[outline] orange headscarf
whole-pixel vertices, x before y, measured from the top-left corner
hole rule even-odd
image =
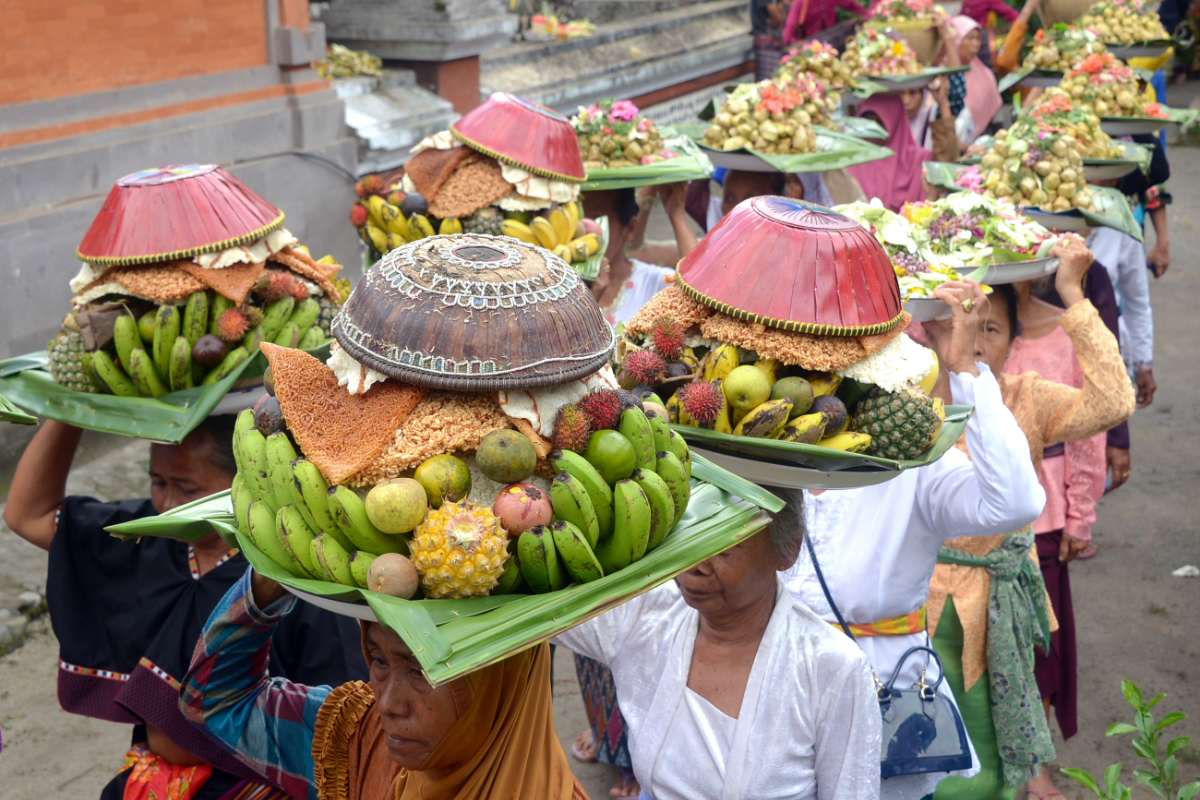
[[[318,714],[313,749],[316,782],[321,800],[382,800],[388,796],[382,788],[391,784],[395,800],[586,800],[586,796],[575,780],[553,726],[549,645],[544,643],[463,677],[451,684],[458,713],[457,722],[418,771],[399,770],[388,755],[373,694],[366,683],[347,684],[331,692]]]

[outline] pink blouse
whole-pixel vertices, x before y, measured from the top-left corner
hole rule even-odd
[[[1106,473],[1106,450],[1107,434],[1102,433],[1088,439],[1065,443],[1063,455],[1043,458],[1039,479],[1048,499],[1042,514],[1033,524],[1034,533],[1045,533],[1061,529],[1076,539],[1091,540],[1091,525],[1095,522],[1095,504],[1103,493]],[[1083,387],[1083,376],[1073,344],[1061,327],[1055,327],[1051,333],[1039,339],[1029,340],[1019,337],[1014,340],[1012,351],[1004,367],[1004,373],[1012,376],[1034,371],[1047,380],[1079,388]]]

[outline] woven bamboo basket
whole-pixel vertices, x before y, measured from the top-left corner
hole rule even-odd
[[[465,391],[528,389],[561,384],[590,375],[608,363],[615,345],[614,333],[575,270],[562,259],[542,249],[509,238],[477,234],[429,237],[391,251],[364,277],[331,325],[337,342],[357,361],[390,377],[429,388]]]
[[[1044,26],[1049,27],[1060,22],[1065,23],[1075,22],[1085,14],[1094,0],[1043,0],[1038,10]]]
[[[869,24],[879,29],[891,28],[901,34],[913,49],[921,63],[927,65],[932,64],[937,55],[939,44],[939,40],[936,31],[929,29],[932,24],[932,18],[919,18],[913,20],[891,19],[880,19],[872,20]]]

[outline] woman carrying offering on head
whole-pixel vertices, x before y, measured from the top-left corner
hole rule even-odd
[[[916,684],[927,664],[924,657],[901,658],[912,646],[929,646],[925,617],[929,583],[941,545],[958,536],[993,536],[1026,526],[1041,513],[1046,498],[1029,458],[1027,442],[1011,412],[1004,405],[1000,386],[988,363],[976,359],[975,342],[985,296],[978,284],[970,281],[947,281],[933,295],[949,304],[953,317],[941,351],[940,374],[948,376],[950,403],[975,406],[965,432],[974,460],[953,449],[931,465],[904,471],[887,482],[862,488],[807,492],[806,527],[834,604],[851,627],[879,679],[887,682],[900,669],[895,685],[907,687]],[[792,594],[830,624],[838,620],[807,551],[783,578]],[[881,781],[882,798],[922,798],[948,773],[901,774]],[[952,700],[954,696],[944,681],[938,691]],[[927,680],[936,680],[936,666],[928,666]],[[969,775],[979,771],[977,764],[962,772]]]
[[[769,527],[674,578],[671,582],[558,636],[555,642],[611,666],[626,721],[634,771],[646,798],[657,800],[700,800],[707,798],[859,799],[878,797],[880,713],[866,660],[855,646],[788,593],[777,575],[795,562],[804,536],[802,496],[791,490],[771,489],[788,502]]]
[[[946,66],[966,65],[970,68],[964,73],[949,74],[949,103],[951,113],[956,120],[963,120],[956,128],[961,151],[965,152],[970,143],[986,132],[995,114],[1003,104],[994,73],[978,56],[983,44],[983,32],[979,23],[967,16],[956,16],[948,20],[952,38],[945,42],[943,60]]]
[[[361,647],[369,668],[369,683],[356,681],[339,685],[306,685],[266,677],[267,653],[278,628],[292,611],[296,600],[278,584],[248,569],[215,609],[206,626],[179,694],[180,710],[241,761],[267,773],[294,798],[313,800],[409,800],[439,798],[450,800],[587,800],[574,778],[552,724],[549,646],[542,644],[441,686],[431,687],[411,649],[396,633],[376,622],[361,625]]]
[[[183,718],[176,701],[178,681],[188,669],[187,656],[208,615],[246,567],[245,559],[213,532],[192,544],[153,536],[129,542],[112,537],[105,527],[161,513],[229,488],[236,470],[232,449],[233,415],[211,416],[177,445],[150,445],[151,498],[101,502],[91,497],[65,496],[66,480],[82,430],[48,420],[26,449],[17,468],[5,511],[5,522],[17,535],[50,552],[47,591],[51,621],[61,651],[57,690],[64,711],[133,726],[133,743],[124,767],[102,792],[102,800],[141,797],[148,791],[166,797],[168,782],[189,787],[186,798],[282,797],[259,769],[236,760]],[[270,654],[271,674],[308,682],[344,682],[367,674],[355,647],[356,629],[351,621],[310,606],[282,628]]]
[[[1129,417],[1134,411],[1134,394],[1115,339],[1083,292],[1083,279],[1092,264],[1092,255],[1080,241],[1071,237],[1051,251],[1061,259],[1054,283],[1067,311],[1043,304],[1019,321],[1021,304],[1029,305],[1028,287],[997,286],[989,297],[976,342],[976,356],[998,375],[1003,399],[1028,439],[1030,454],[1048,498],[1044,512],[1029,529],[995,537],[953,539],[942,549],[930,588],[929,623],[984,769],[971,780],[948,779],[939,786],[935,798],[1012,797],[1023,782],[1032,798],[1057,794],[1043,766],[1055,757],[1043,704],[1056,703],[1064,736],[1074,733],[1074,629],[1066,567],[1084,543],[1070,534],[1085,524],[1088,508],[1072,510],[1072,503],[1092,504],[1103,482],[1103,439],[1091,454],[1091,481],[1084,469],[1080,487],[1071,487],[1070,451],[1063,453],[1062,443],[1085,443]],[[1059,630],[1051,635],[1045,601],[1047,589]],[[948,343],[943,335],[934,335],[934,345],[939,351]],[[1036,544],[1040,575],[1030,554]],[[1080,387],[1067,384],[1077,371]],[[1050,656],[1032,652],[1035,642]]]

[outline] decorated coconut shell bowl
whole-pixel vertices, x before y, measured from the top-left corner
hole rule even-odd
[[[283,225],[284,214],[223,169],[211,164],[189,164],[158,167],[136,172],[117,181],[85,235],[77,251],[78,258],[92,264],[106,266],[127,266],[189,258],[254,242]]]
[[[542,249],[511,238],[478,234],[427,237],[387,253],[358,285],[332,323],[332,334],[353,359],[392,378],[430,388],[469,391],[535,388],[565,383],[594,373],[609,362],[615,343],[613,332],[575,270],[562,259]]]
[[[902,322],[903,314],[901,296],[892,264],[877,239],[855,221],[820,206],[783,197],[765,196],[744,201],[726,216],[676,268],[680,288],[696,300],[726,315],[777,329],[824,336],[862,336],[887,332]]]
[[[512,94],[497,91],[484,103],[450,126],[451,133],[470,148],[539,176],[567,182],[584,182],[586,176],[576,134],[568,120],[550,109]]]

